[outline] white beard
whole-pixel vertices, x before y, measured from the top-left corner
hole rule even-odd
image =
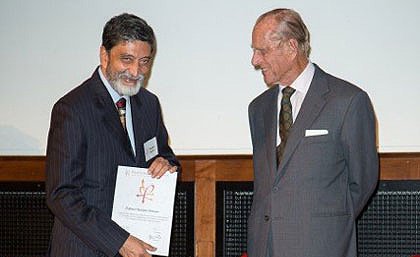
[[[138,79],[136,84],[133,88],[133,86],[128,86],[124,85],[122,79],[120,78],[117,79],[114,83],[110,82],[111,85],[120,95],[125,96],[132,96],[137,94],[142,86],[144,78],[142,75],[141,78]]]
[[[130,75],[128,71],[126,69],[126,71],[115,74],[111,74],[109,71],[107,75],[109,78],[109,82],[111,86],[119,95],[124,96],[131,96],[136,95],[139,91],[143,84],[144,79],[144,75],[140,74],[138,77],[134,77]],[[127,78],[137,80],[137,81],[134,87],[132,86],[128,86],[124,85],[123,80]]]

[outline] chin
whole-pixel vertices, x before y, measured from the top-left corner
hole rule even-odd
[[[115,84],[115,88],[114,88],[120,95],[131,96],[132,96],[138,93],[142,85],[142,84],[140,81],[134,85],[126,85],[120,81],[117,81]]]
[[[276,82],[268,81],[265,80],[266,85],[269,87],[271,87],[277,85],[277,83]]]
[[[267,86],[270,87],[276,84],[276,81],[275,81],[271,78],[264,76],[264,81]]]

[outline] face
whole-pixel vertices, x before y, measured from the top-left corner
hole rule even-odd
[[[289,80],[292,70],[292,66],[295,55],[290,47],[288,41],[282,42],[278,40],[274,40],[271,38],[274,29],[276,25],[268,20],[262,20],[254,28],[252,35],[252,49],[253,47],[252,65],[257,69],[261,70],[264,78],[265,83],[269,86],[271,86],[279,83],[283,85],[290,85]]]
[[[116,45],[108,51],[102,46],[100,51],[101,67],[103,73],[113,88],[121,95],[131,96],[137,94],[143,82],[146,75],[150,72],[152,60],[152,54],[150,45],[146,42],[136,40],[134,41],[123,41]]]

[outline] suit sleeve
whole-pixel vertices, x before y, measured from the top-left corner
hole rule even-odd
[[[254,147],[254,119],[253,121],[254,115],[254,111],[255,107],[254,106],[254,102],[251,102],[248,107],[248,116],[250,132],[252,145],[253,149]]]
[[[75,111],[68,105],[62,102],[58,102],[54,107],[52,112],[51,123],[48,140],[46,167],[46,182],[47,204],[55,217],[76,235],[83,242],[99,255],[115,256],[129,235],[126,231],[119,226],[106,214],[101,210],[88,204],[82,190],[85,181],[84,178],[86,163],[86,141],[80,119]]]
[[[354,96],[346,113],[342,131],[342,139],[344,143],[344,151],[349,173],[349,185],[351,198],[353,205],[353,209],[355,216],[359,215],[375,189],[378,181],[378,156],[376,146],[376,122],[374,112],[369,98],[365,92],[361,91]]]

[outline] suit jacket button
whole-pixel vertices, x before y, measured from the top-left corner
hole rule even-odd
[[[269,221],[269,217],[270,218],[267,214],[266,216],[265,214],[264,219],[266,222]]]

